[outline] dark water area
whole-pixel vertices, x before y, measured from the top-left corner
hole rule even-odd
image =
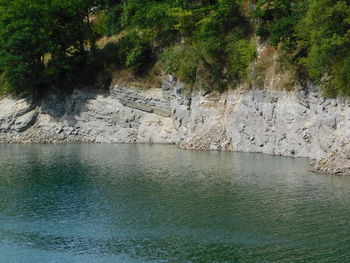
[[[0,145],[0,263],[74,262],[90,263],[131,262],[339,262],[350,262],[350,177],[319,175],[308,172],[310,160],[267,156],[259,154],[184,151],[171,146],[133,145]]]

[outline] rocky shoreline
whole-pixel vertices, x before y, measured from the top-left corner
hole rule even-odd
[[[350,102],[345,99],[325,99],[317,92],[294,91],[290,92],[267,90],[250,90],[238,89],[225,92],[221,94],[215,93],[208,94],[198,91],[188,91],[181,82],[170,76],[163,81],[162,88],[146,89],[116,85],[107,91],[95,90],[76,90],[70,95],[62,96],[50,94],[39,100],[30,97],[22,98],[4,98],[0,100],[0,143],[152,143],[175,144],[184,149],[203,150],[216,150],[254,152],[285,156],[306,157],[316,160],[314,167],[317,172],[340,174],[350,174]]]
[[[344,144],[343,146],[338,149],[337,149],[326,156],[320,160],[319,160],[313,164],[314,171],[318,173],[330,174],[349,175],[350,175],[350,149],[349,144]]]

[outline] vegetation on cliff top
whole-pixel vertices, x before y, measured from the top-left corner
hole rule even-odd
[[[118,69],[126,69],[141,76],[160,69],[166,73],[174,73],[187,83],[200,87],[223,89],[232,83],[245,82],[249,77],[249,66],[256,57],[256,35],[262,41],[276,48],[283,56],[283,63],[293,68],[297,72],[298,82],[305,84],[312,82],[321,85],[328,95],[350,94],[350,2],[345,0],[170,0],[0,0],[0,90],[37,92],[53,88],[57,90],[68,90],[77,85],[90,85],[96,81],[96,76],[106,81],[109,75]]]

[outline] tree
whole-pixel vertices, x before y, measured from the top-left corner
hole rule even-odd
[[[306,57],[302,61],[308,70],[310,77],[321,83],[329,95],[335,95],[339,93],[350,95],[350,72],[349,68],[350,62],[350,5],[349,1],[343,0],[310,0],[310,4],[305,17],[300,23],[298,27],[300,38],[300,45],[308,46],[308,52]]]
[[[44,15],[44,1],[37,0],[29,2],[24,0],[17,0],[15,1],[10,1],[3,9],[1,13],[0,24],[0,43],[1,47],[0,52],[0,66],[11,85],[16,86],[22,89],[33,89],[36,85],[40,84],[40,74],[44,67],[44,56],[47,51],[47,44],[49,41],[49,37],[44,27],[42,19]]]

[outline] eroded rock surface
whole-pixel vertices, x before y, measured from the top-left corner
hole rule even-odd
[[[171,118],[170,101],[162,98],[163,89],[154,89],[146,90],[134,88],[127,89],[117,86],[106,92],[93,90],[75,91],[72,95],[66,96],[51,95],[42,99],[38,105],[33,106],[24,99],[4,99],[0,101],[0,141],[8,143],[58,143],[62,142],[93,143],[165,143],[172,144],[176,143],[177,135]]]
[[[324,99],[318,93],[290,92],[279,92],[268,90],[259,90],[251,91],[235,90],[219,94],[210,94],[203,96],[198,92],[194,92],[189,99],[177,98],[177,101],[172,103],[173,107],[175,126],[178,130],[181,147],[189,149],[201,149],[224,150],[264,153],[278,155],[302,157],[308,157],[314,159],[321,159],[334,150],[350,141],[350,102],[343,99]]]
[[[108,91],[78,90],[68,96],[50,95],[37,102],[29,98],[14,99],[8,98],[0,100],[0,142],[11,143],[58,143],[62,142],[93,143],[156,143],[177,144],[184,149],[205,150],[222,150],[264,153],[268,154],[311,158],[319,160],[315,165],[316,171],[348,174],[349,166],[350,118],[350,104],[348,99],[326,99],[316,92],[307,93],[303,91],[287,92],[268,90],[252,90],[248,91],[241,89],[227,91],[221,94],[187,90],[176,78],[170,76],[164,81],[161,89],[139,89],[135,87],[127,87],[115,86]]]

